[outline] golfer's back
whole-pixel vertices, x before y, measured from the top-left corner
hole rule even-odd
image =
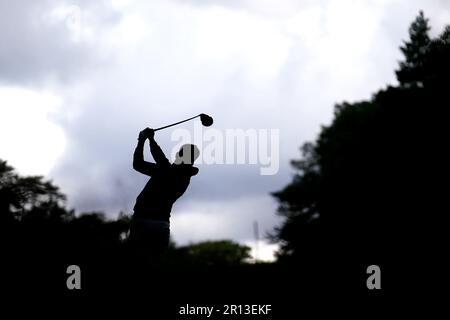
[[[182,195],[183,195],[189,185],[191,177],[197,174],[199,169],[190,165],[180,164],[171,164],[167,166],[158,166],[142,191],[137,198],[134,208],[134,217],[163,221],[169,221],[171,209],[175,201]]]

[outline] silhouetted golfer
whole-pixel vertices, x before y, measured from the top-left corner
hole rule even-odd
[[[154,138],[154,129],[147,128],[139,133],[138,142],[137,146],[134,152],[133,164],[133,168],[139,172],[151,177],[137,198],[131,225],[129,241],[132,246],[138,253],[151,259],[153,258],[158,259],[167,248],[169,243],[170,227],[170,215],[173,204],[186,190],[189,185],[191,177],[197,174],[199,169],[192,165],[199,155],[199,150],[195,145],[189,144],[183,145],[177,154],[173,164],[170,163],[157,143]],[[151,153],[156,163],[144,161],[144,144],[147,137],[149,140]]]

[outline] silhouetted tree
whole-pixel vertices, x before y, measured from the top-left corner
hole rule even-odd
[[[50,207],[60,204],[65,200],[65,196],[59,192],[59,189],[49,181],[45,181],[41,176],[22,177],[17,174],[12,167],[7,164],[7,162],[0,159],[0,215],[1,219],[12,219],[19,220],[23,219],[26,214],[32,210],[37,208],[46,206]]]
[[[444,31],[442,32],[440,36],[432,40],[426,51],[426,55],[424,58],[424,67],[425,77],[424,81],[429,90],[434,90],[437,96],[435,100],[446,97],[440,97],[438,92],[442,92],[450,83],[450,42],[450,25],[445,27]]]
[[[169,263],[176,264],[180,264],[184,266],[191,266],[195,267],[202,266],[233,266],[240,265],[247,262],[250,257],[250,247],[228,240],[223,240],[219,241],[207,241],[191,244],[184,246],[177,247],[172,243],[169,253]]]
[[[273,194],[279,203],[278,213],[285,218],[283,224],[274,231],[273,238],[281,244],[279,258],[307,262],[325,255],[339,259],[379,260],[405,255],[410,257],[428,252],[439,242],[435,237],[440,233],[428,233],[436,224],[439,217],[433,201],[440,193],[436,179],[446,165],[437,155],[444,145],[446,110],[448,106],[448,62],[450,43],[448,26],[440,37],[430,41],[426,35],[429,28],[422,12],[411,27],[411,41],[402,48],[406,59],[398,73],[400,87],[390,87],[375,94],[371,100],[336,105],[333,123],[323,128],[317,140],[302,147],[303,159],[291,161],[297,173],[291,183],[281,190]]]
[[[409,41],[405,41],[403,46],[400,48],[405,57],[405,61],[400,62],[400,69],[396,72],[397,78],[401,85],[402,86],[422,86],[425,77],[423,64],[427,49],[431,41],[428,33],[430,29],[427,18],[425,18],[422,10],[415,20],[411,25],[409,29],[409,34],[410,38]]]
[[[129,218],[122,215],[117,219],[113,220],[105,219],[103,213],[94,212],[75,215],[74,211],[65,208],[65,197],[54,184],[39,176],[21,176],[10,166],[4,161],[0,159],[0,218],[2,231],[0,235],[0,244],[6,249],[3,251],[5,260],[15,262],[14,272],[20,273],[21,267],[29,266],[39,260],[42,272],[58,267],[66,266],[73,263],[95,265],[100,262],[105,263],[112,259],[120,259],[124,245],[125,235],[129,227]]]

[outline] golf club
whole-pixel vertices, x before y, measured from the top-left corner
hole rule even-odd
[[[212,125],[213,123],[213,118],[203,113],[198,115],[181,121],[171,124],[155,129],[153,130],[156,131],[161,130],[166,128],[174,126],[190,120],[200,117],[200,119],[202,123],[202,125],[208,127]]]

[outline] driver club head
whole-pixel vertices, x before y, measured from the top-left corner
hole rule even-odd
[[[205,114],[200,114],[200,119],[202,123],[202,125],[208,127],[212,125],[213,123],[213,119],[212,117]]]

